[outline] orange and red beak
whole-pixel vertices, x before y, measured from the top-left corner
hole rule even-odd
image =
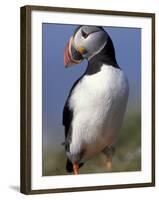
[[[83,57],[80,51],[76,50],[76,49],[73,44],[73,38],[71,37],[65,48],[64,55],[64,65],[65,67],[69,67],[73,65],[73,64],[77,64],[81,62],[83,59]]]

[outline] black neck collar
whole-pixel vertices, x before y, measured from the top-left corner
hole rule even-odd
[[[103,64],[103,63],[111,66],[116,68],[120,68],[119,67],[116,60],[114,47],[112,41],[110,37],[108,35],[108,39],[106,44],[104,48],[97,54],[91,58],[88,62],[88,66],[86,70],[85,74],[90,75],[98,72],[99,70],[100,72],[101,67]]]

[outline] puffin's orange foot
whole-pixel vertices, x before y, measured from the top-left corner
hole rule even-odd
[[[112,156],[108,156],[110,157],[107,157],[106,166],[107,171],[111,171],[112,169]]]
[[[74,162],[73,167],[73,169],[74,175],[78,175],[79,166],[77,162]]]

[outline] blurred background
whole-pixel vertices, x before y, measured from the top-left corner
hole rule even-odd
[[[60,175],[68,174],[65,169],[66,161],[64,146],[60,145],[64,142],[64,128],[62,125],[62,114],[64,105],[70,90],[73,84],[83,73],[87,66],[87,61],[85,61],[80,64],[66,70],[63,63],[64,57],[64,49],[67,42],[77,26],[75,25],[63,25],[44,23],[42,26],[42,41],[43,45],[42,54],[43,71],[42,80],[42,130],[43,134],[42,155],[42,171],[43,176]],[[104,27],[112,39],[115,48],[117,61],[119,65],[127,76],[129,82],[130,90],[128,104],[122,128],[121,127],[118,143],[116,147],[116,153],[113,159],[113,165],[112,172],[133,171],[141,170],[141,29],[135,28]],[[86,162],[84,166],[80,169],[80,173],[96,173],[107,172],[105,168],[105,157],[101,154],[100,154]]]

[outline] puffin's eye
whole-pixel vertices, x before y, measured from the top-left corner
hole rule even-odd
[[[81,29],[82,37],[87,38],[89,34],[85,32],[82,30]]]

